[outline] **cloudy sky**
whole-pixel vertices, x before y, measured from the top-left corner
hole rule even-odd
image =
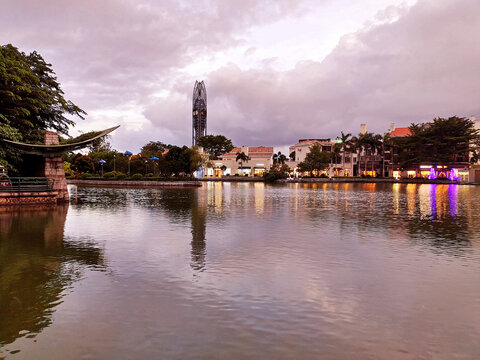
[[[54,68],[67,97],[88,112],[87,120],[78,122],[72,133],[102,129],[118,124],[122,127],[114,133],[110,143],[119,150],[138,151],[142,145],[152,140],[181,145],[191,143],[191,97],[195,80],[205,80],[208,96],[208,133],[227,135],[237,145],[271,145],[281,147],[295,143],[300,138],[335,137],[342,131],[358,133],[361,123],[366,123],[369,131],[384,133],[392,122],[399,126],[431,120],[435,116],[480,116],[480,0],[118,0],[88,0],[76,1],[54,0],[2,0],[0,4],[1,44],[11,43],[26,53],[36,49]]]

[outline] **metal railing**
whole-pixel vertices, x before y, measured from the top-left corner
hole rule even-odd
[[[35,177],[14,177],[0,176],[0,192],[52,192],[54,184],[54,179],[49,178]]]

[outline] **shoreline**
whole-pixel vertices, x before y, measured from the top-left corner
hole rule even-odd
[[[103,186],[126,187],[200,187],[203,185],[197,181],[151,181],[129,180],[85,180],[67,179],[67,185],[75,185],[98,186]]]
[[[264,182],[263,178],[259,177],[226,177],[222,178],[201,178],[196,181],[152,181],[130,180],[77,180],[71,179],[67,180],[67,185],[98,186],[129,187],[147,188],[148,187],[201,187],[203,182]],[[452,184],[457,185],[480,185],[475,183],[444,180],[407,179],[398,180],[391,178],[382,178],[380,179],[370,178],[299,178],[297,179],[281,179],[274,182],[276,184],[292,184],[299,183],[303,184],[326,183],[386,183],[409,184],[439,184],[448,185]]]

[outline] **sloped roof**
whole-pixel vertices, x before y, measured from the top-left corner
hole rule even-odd
[[[45,156],[60,156],[65,152],[67,152],[81,149],[87,146],[94,141],[110,133],[118,128],[120,126],[116,126],[96,133],[94,137],[88,139],[73,143],[68,144],[50,145],[45,145],[29,144],[2,139],[0,141],[22,153],[29,154]]]
[[[397,128],[394,130],[390,132],[390,136],[393,137],[400,137],[407,136],[411,135],[411,132],[409,128],[407,127],[403,127],[401,128]]]

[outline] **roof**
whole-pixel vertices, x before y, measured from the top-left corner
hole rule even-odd
[[[314,140],[300,140],[296,145],[295,143],[294,147],[297,146],[305,145],[309,144],[318,143],[325,145],[333,145],[336,143],[328,141],[320,140],[312,139]]]
[[[390,136],[393,137],[399,137],[408,136],[412,134],[409,128],[408,127],[404,127],[402,128],[397,128],[394,130],[390,132]]]
[[[65,152],[73,151],[78,150],[85,147],[89,144],[95,140],[100,138],[110,133],[118,128],[120,126],[116,126],[99,132],[97,135],[89,139],[70,144],[50,145],[45,145],[29,144],[2,139],[0,141],[22,153],[29,154],[45,156],[60,156]],[[48,132],[52,135],[54,133]]]
[[[257,147],[248,147],[248,156],[272,156],[274,151],[272,147],[259,146]],[[242,148],[238,147],[235,147],[228,153],[221,155],[221,157],[236,157],[238,153],[242,152]]]

